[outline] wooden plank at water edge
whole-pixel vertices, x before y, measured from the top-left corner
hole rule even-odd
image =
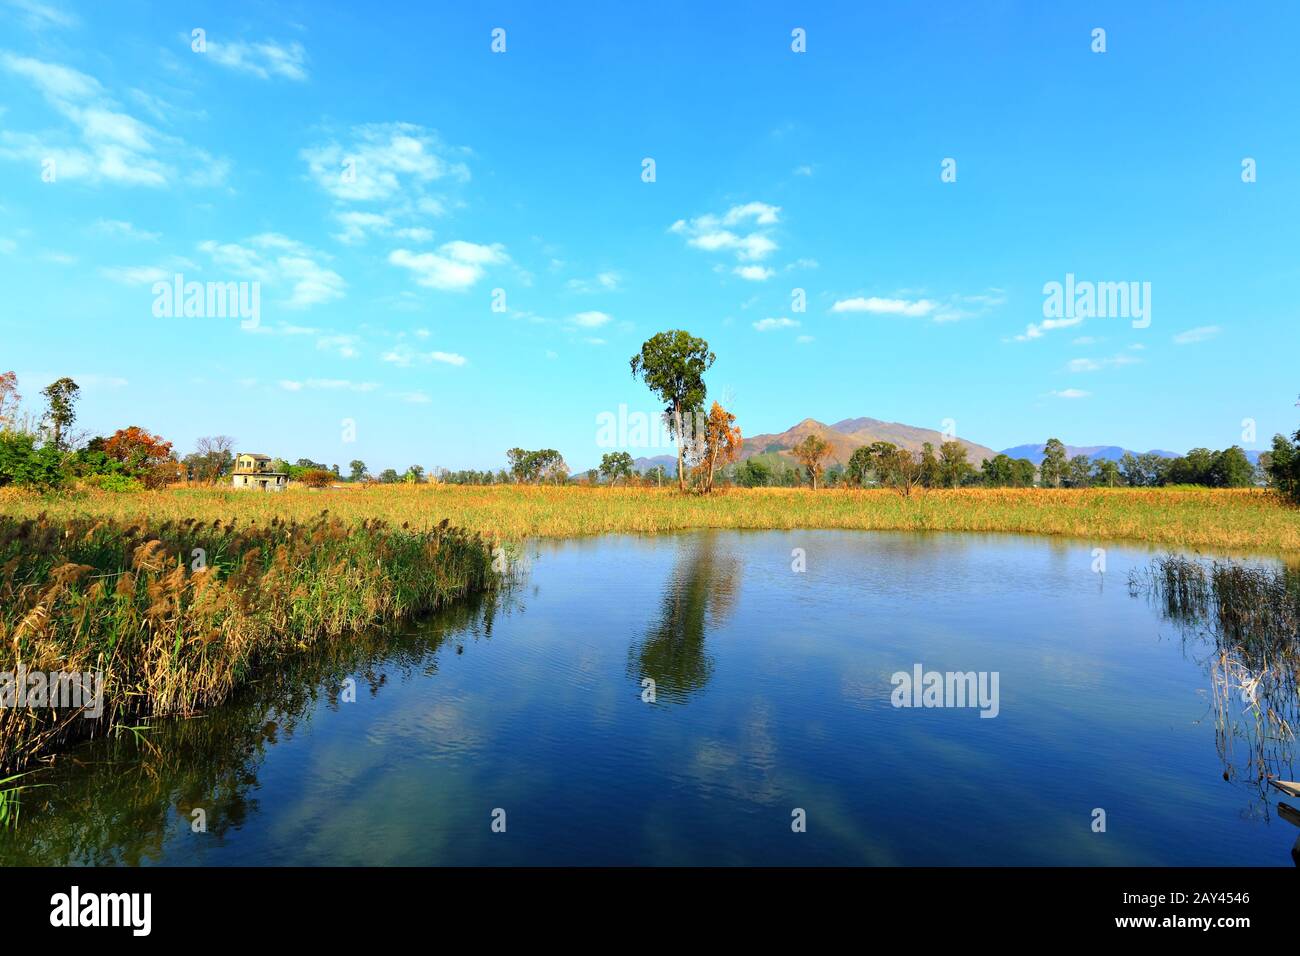
[[[1300,827],[1300,812],[1286,803],[1279,803],[1277,807],[1278,816],[1282,819],[1294,825]],[[1300,837],[1297,841],[1300,842]]]
[[[1280,791],[1289,796],[1300,798],[1300,783],[1287,781],[1282,781],[1270,778],[1269,783]]]

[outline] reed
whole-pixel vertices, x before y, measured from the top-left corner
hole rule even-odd
[[[274,518],[303,521],[323,508],[350,522],[376,517],[425,529],[446,518],[454,525],[511,540],[617,533],[659,533],[693,528],[802,529],[1003,532],[1073,537],[1093,541],[1140,541],[1169,547],[1239,553],[1300,553],[1300,511],[1268,492],[1254,489],[1163,488],[1147,489],[978,489],[930,490],[905,498],[890,490],[731,489],[708,496],[682,495],[670,489],[555,486],[463,486],[427,485],[343,486],[318,490],[294,487],[280,494],[258,494],[219,488],[192,488],[120,493],[86,491],[49,500],[28,495],[0,496],[0,514],[31,516],[43,510],[56,517],[107,517],[130,522],[142,515],[178,519],[192,516],[207,520],[234,515],[264,523]]]
[[[1292,774],[1296,735],[1300,714],[1300,571],[1288,565],[1275,566],[1219,560],[1207,561],[1169,553],[1130,575],[1130,591],[1157,600],[1164,616],[1180,626],[1189,647],[1202,646],[1210,649],[1203,662],[1211,674],[1216,737],[1226,774],[1242,773],[1262,786],[1268,779]],[[1236,744],[1245,744],[1245,758],[1238,766],[1232,755]]]
[[[0,673],[97,673],[102,679],[102,714],[92,721],[82,708],[0,707],[0,768],[15,768],[69,740],[144,716],[186,716],[227,699],[232,691],[288,657],[316,645],[422,613],[468,594],[493,589],[498,581],[488,544],[479,535],[450,527],[446,520],[419,531],[377,519],[348,522],[323,512],[311,517],[253,523],[232,518],[120,520],[100,517],[0,516]]]

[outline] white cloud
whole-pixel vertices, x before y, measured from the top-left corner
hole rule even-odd
[[[1058,329],[1071,327],[1081,324],[1083,320],[1082,316],[1057,319],[1046,318],[1040,323],[1030,323],[1027,327],[1025,333],[1015,336],[1014,341],[1027,341],[1041,338],[1046,332]]]
[[[27,80],[68,124],[63,130],[36,134],[10,130],[0,131],[0,158],[28,163],[44,171],[52,160],[55,180],[83,180],[94,184],[109,182],[160,188],[177,179],[177,166],[189,170],[185,181],[205,185],[220,185],[228,170],[228,164],[123,112],[95,78],[66,66],[0,51],[0,68]]]
[[[206,56],[220,65],[265,79],[275,76],[297,81],[305,81],[308,75],[305,67],[306,53],[301,44],[295,41],[285,45],[272,40],[249,42],[243,41],[225,42],[207,38],[206,43]],[[188,46],[191,42],[191,37],[187,34],[183,39]]]
[[[804,334],[797,336],[795,340],[797,344],[809,344],[815,340],[813,336]]]
[[[399,238],[408,240],[414,242],[429,242],[434,236],[433,230],[423,227],[408,227],[395,230],[393,234]]]
[[[436,363],[447,364],[459,367],[468,363],[466,357],[460,354],[440,351],[419,352],[404,344],[399,344],[389,351],[381,355],[381,360],[402,367],[408,367],[416,363],[425,364]]]
[[[322,379],[312,378],[304,381],[288,380],[280,380],[279,384],[282,389],[295,392],[302,391],[303,389],[337,391],[342,390],[356,392],[371,392],[379,388],[378,383],[368,382],[355,382],[344,379]]]
[[[592,279],[584,279],[576,278],[568,280],[566,286],[573,291],[586,294],[603,291],[616,291],[620,287],[621,277],[618,273],[611,271],[605,271],[598,274]]]
[[[761,332],[799,327],[800,322],[786,317],[774,318],[769,317],[752,323],[753,328]]]
[[[886,315],[899,315],[911,317],[922,317],[932,315],[937,308],[937,303],[928,299],[911,300],[896,298],[872,297],[858,297],[836,301],[829,310],[834,313],[864,313]]]
[[[1071,372],[1089,372],[1098,371],[1104,368],[1122,367],[1141,363],[1140,359],[1130,355],[1119,354],[1109,358],[1098,359],[1084,358],[1078,358],[1071,360],[1067,363],[1067,370]]]
[[[69,28],[78,25],[80,21],[75,15],[66,12],[52,5],[41,3],[36,0],[5,0],[6,5],[20,12],[26,25],[31,29],[36,30],[51,27]]]
[[[93,232],[110,238],[137,241],[155,241],[160,238],[160,233],[146,231],[138,229],[129,221],[99,219],[92,227]]]
[[[722,215],[708,214],[689,220],[679,219],[669,228],[672,233],[685,236],[689,246],[708,252],[733,252],[741,262],[751,262],[763,259],[779,248],[770,235],[770,228],[779,222],[780,207],[758,202],[750,202],[742,205],[733,206]],[[753,231],[738,231],[747,228]]]
[[[342,201],[377,201],[404,197],[412,201],[414,211],[429,215],[438,215],[444,210],[437,199],[422,194],[429,183],[445,179],[464,181],[469,179],[468,166],[451,155],[465,151],[448,149],[432,131],[411,123],[357,125],[351,131],[351,140],[345,144],[334,141],[303,149],[299,155],[307,162],[310,176],[331,195]]]
[[[216,267],[227,272],[221,281],[258,281],[274,289],[287,289],[287,296],[281,300],[284,306],[294,309],[303,309],[337,300],[345,295],[346,283],[339,274],[321,264],[328,256],[278,233],[262,233],[237,243],[221,243],[211,240],[200,243],[199,249],[208,255]]]
[[[1203,326],[1190,329],[1174,336],[1173,343],[1180,345],[1193,344],[1208,340],[1218,335],[1222,331],[1220,326]]]
[[[117,283],[130,286],[149,285],[159,281],[170,281],[175,274],[160,267],[146,266],[136,267],[103,267],[99,269],[100,274],[106,278]]]
[[[348,245],[359,244],[367,239],[370,232],[386,231],[393,224],[388,216],[376,213],[357,211],[334,212],[334,218],[344,227],[342,232],[333,234],[333,238]]]
[[[416,253],[405,249],[393,250],[387,259],[390,263],[413,273],[417,284],[445,291],[466,291],[486,275],[486,266],[507,263],[509,259],[502,244],[482,245],[458,240],[444,244],[435,252]]]
[[[592,310],[579,313],[574,316],[572,320],[576,325],[586,328],[597,328],[609,322],[612,318],[609,314],[599,311]]]
[[[359,353],[357,349],[359,342],[359,336],[348,334],[336,334],[319,338],[316,344],[317,350],[333,351],[340,357],[345,359],[357,357]]]
[[[1055,397],[1063,399],[1080,399],[1089,397],[1091,393],[1079,389],[1071,388],[1061,390],[1053,390],[1050,394]]]
[[[764,281],[775,274],[775,270],[770,268],[756,265],[748,265],[746,266],[738,266],[733,269],[733,272],[740,277],[750,281]]]

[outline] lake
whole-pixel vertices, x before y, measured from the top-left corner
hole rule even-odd
[[[705,532],[650,537],[618,536],[535,543],[509,592],[452,608],[391,635],[368,635],[270,676],[235,701],[193,720],[170,721],[82,746],[34,779],[52,785],[27,797],[18,829],[0,833],[0,863],[256,864],[1289,865],[1297,830],[1279,818],[1259,766],[1295,780],[1293,745],[1256,747],[1248,729],[1217,721],[1211,649],[1128,589],[1128,572],[1148,564],[1155,550],[1020,536],[841,532]],[[933,706],[894,706],[926,700],[896,677],[941,674]],[[971,694],[963,701],[947,674],[972,674]]]

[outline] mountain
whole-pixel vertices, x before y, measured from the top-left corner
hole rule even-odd
[[[661,455],[650,457],[640,457],[633,460],[633,467],[638,472],[643,473],[661,465],[665,468],[667,475],[675,478],[677,470],[677,460],[675,454],[671,455]]]
[[[1140,455],[1145,453],[1128,450],[1120,446],[1075,446],[1065,445],[1067,458],[1072,458],[1078,455],[1084,455],[1093,460],[1105,460],[1118,461],[1126,454]],[[1005,449],[1001,452],[1012,458],[1027,458],[1038,466],[1043,459],[1045,444],[1026,444]],[[1180,457],[1182,453],[1158,449],[1154,449],[1145,454],[1154,454],[1163,458],[1173,458]],[[1253,464],[1258,462],[1261,450],[1246,451],[1247,459]]]
[[[830,462],[847,463],[855,449],[879,441],[884,441],[909,450],[919,452],[924,442],[930,442],[937,450],[947,438],[939,431],[863,417],[843,420],[829,426],[808,417],[782,433],[757,435],[745,439],[740,456],[742,460],[757,454],[775,452],[790,457],[788,451],[810,434],[817,434],[831,445]],[[961,438],[956,438],[967,450],[969,463],[976,468],[986,459],[996,454],[993,450]]]

